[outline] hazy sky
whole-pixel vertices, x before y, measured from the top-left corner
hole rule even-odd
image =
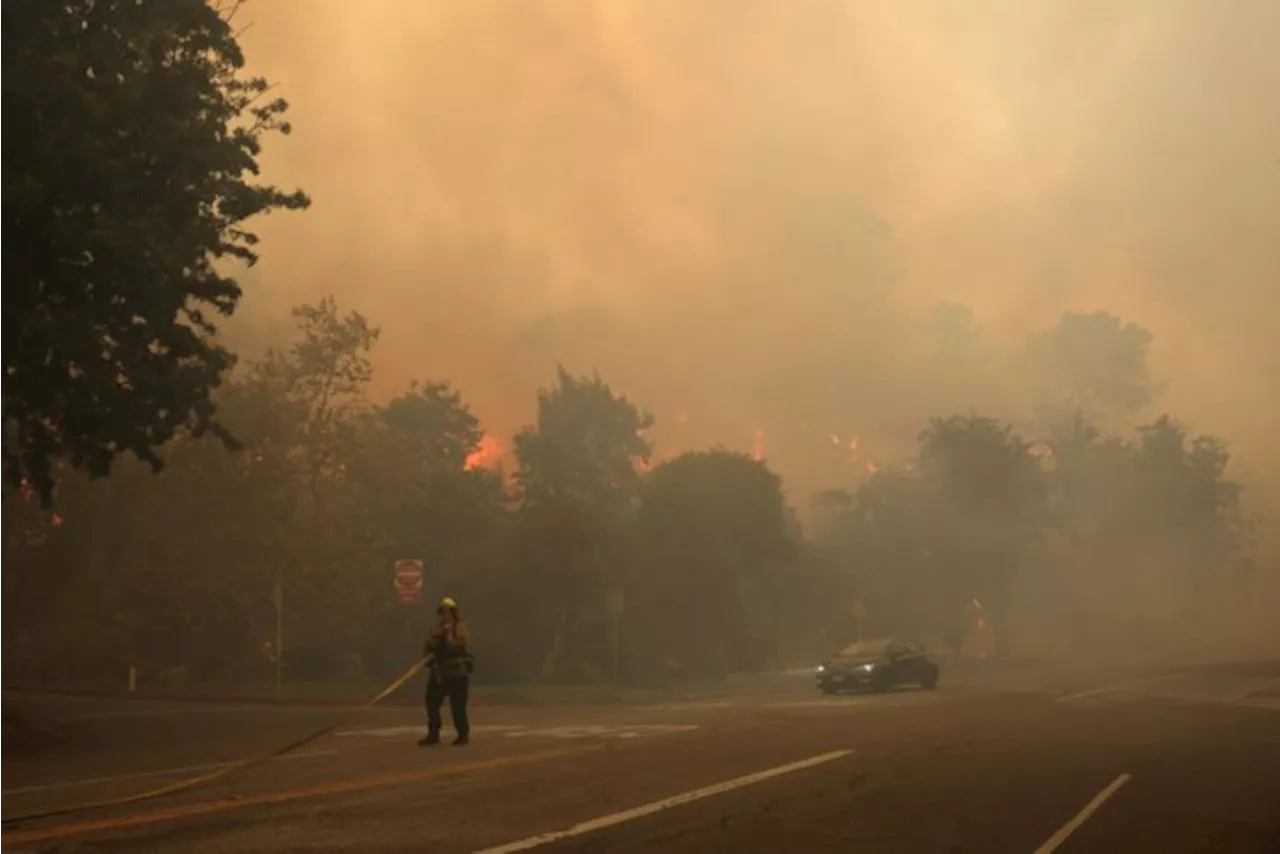
[[[747,450],[758,428],[781,463],[820,481],[837,434],[885,444],[911,435],[931,404],[907,334],[934,300],[966,301],[998,342],[1015,342],[1067,310],[1112,310],[1151,329],[1155,374],[1172,381],[1161,402],[1201,429],[1225,434],[1261,469],[1279,465],[1268,443],[1280,433],[1280,3],[1269,0],[406,0],[256,0],[238,14],[252,70],[270,77],[292,103],[293,137],[270,141],[264,160],[269,179],[309,190],[313,209],[261,220],[264,261],[247,284],[240,330],[270,330],[291,304],[331,292],[383,325],[379,383],[386,392],[417,378],[452,378],[490,428],[507,435],[530,417],[536,385],[549,381],[556,358],[579,373],[594,369],[657,414],[662,449],[717,442]]]

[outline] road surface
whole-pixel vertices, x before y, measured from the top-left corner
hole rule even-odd
[[[773,694],[663,706],[575,710],[477,708],[472,746],[417,748],[421,715],[410,709],[371,710],[294,754],[191,791],[128,806],[5,826],[5,851],[154,852],[487,852],[650,852],[696,854],[712,851],[969,852],[1280,852],[1280,664],[1255,664],[1130,673],[1119,679],[942,685],[935,691],[904,691],[880,696],[827,698],[803,684]],[[74,736],[64,746],[5,758],[3,807],[5,818],[139,792],[216,769],[222,763],[278,746],[332,720],[334,710],[6,697],[38,713],[57,715]]]

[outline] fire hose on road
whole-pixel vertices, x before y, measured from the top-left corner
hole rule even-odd
[[[293,752],[333,732],[360,713],[373,707],[396,691],[428,665],[433,656],[427,655],[415,662],[410,668],[363,704],[352,708],[349,713],[328,725],[267,753],[227,765],[216,770],[153,789],[126,796],[95,801],[3,819],[2,824],[6,827],[39,820],[140,803],[192,790],[252,768],[260,766]]]

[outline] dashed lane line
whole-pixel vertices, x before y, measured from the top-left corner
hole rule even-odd
[[[631,821],[709,797],[748,786],[776,777],[810,768],[844,758],[852,754],[852,750],[839,750],[736,778],[580,823],[565,829],[532,836],[509,843],[484,849],[475,854],[513,854]]]

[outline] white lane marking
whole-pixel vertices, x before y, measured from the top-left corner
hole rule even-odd
[[[692,731],[700,728],[696,725],[651,725],[636,724],[612,726],[586,725],[539,729],[525,729],[507,733],[508,737],[586,738],[636,738],[648,735],[658,735]]]
[[[1096,812],[1109,798],[1133,777],[1128,773],[1122,773],[1105,788],[1101,791],[1075,816],[1060,828],[1044,843],[1035,850],[1034,854],[1051,854],[1058,848]]]
[[[1182,672],[1178,672],[1161,676],[1129,681],[1087,690],[1063,696],[1058,698],[1058,702],[1068,702],[1093,696],[1162,683],[1187,676],[1189,674]]]
[[[242,763],[238,761],[206,764],[156,770],[109,776],[60,781],[50,783],[3,790],[2,794],[6,796],[59,789],[128,781],[153,777],[172,776],[219,769]],[[340,752],[334,749],[321,749],[285,755],[279,759],[288,760],[303,759],[335,754]]]
[[[337,731],[334,735],[338,737],[364,736],[373,737],[403,737],[413,735],[422,736],[425,732],[425,727],[422,723],[417,725],[371,728],[349,729]],[[496,733],[510,732],[526,728],[518,725],[473,725],[470,730],[475,733],[491,732]]]
[[[510,854],[535,848],[553,842],[585,834],[640,818],[702,799],[751,785],[771,778],[806,769],[847,757],[852,754],[852,750],[841,750],[815,756],[801,761],[758,772],[674,796],[631,809],[615,813],[577,824],[567,829],[545,833],[502,845],[481,850],[474,854]]]
[[[687,711],[714,710],[739,707],[746,704],[741,701],[688,701],[686,702],[678,702],[630,707],[628,711],[648,713],[652,712]]]
[[[611,726],[597,725],[583,725],[543,728],[536,728],[520,725],[477,725],[472,727],[472,732],[477,733],[491,732],[513,738],[555,738],[562,739],[585,738],[611,738],[632,739],[650,735],[658,735],[692,731],[698,729],[697,725],[624,724]],[[334,735],[341,737],[351,737],[355,736],[396,738],[423,734],[423,727],[419,725],[341,730]]]
[[[918,697],[923,698],[924,694],[888,694],[875,696],[863,694],[825,696],[804,700],[775,701],[765,704],[764,708],[784,709],[789,708],[824,708],[833,709],[850,708],[864,706],[882,706],[895,697]]]

